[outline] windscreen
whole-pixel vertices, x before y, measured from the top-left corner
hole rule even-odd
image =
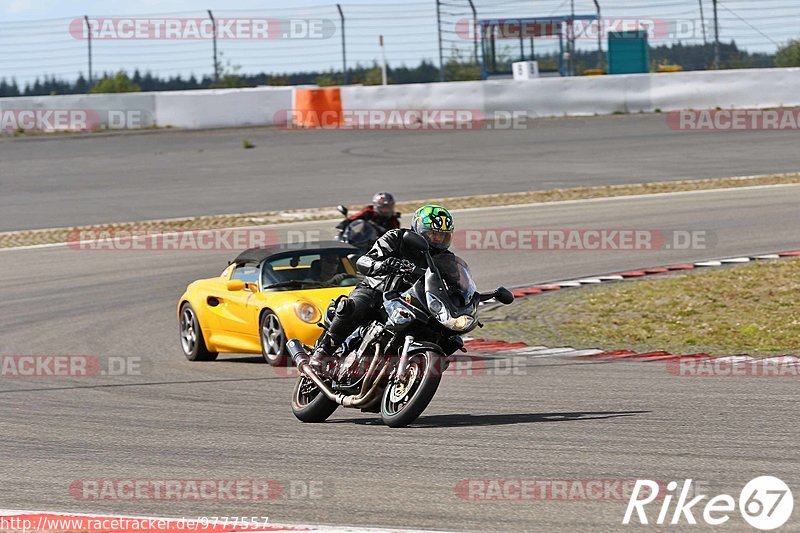
[[[447,253],[434,256],[434,262],[439,270],[447,292],[451,302],[456,308],[461,308],[471,303],[477,295],[477,288],[471,276],[469,268],[466,262],[453,254]]]
[[[364,220],[359,219],[352,222],[348,225],[343,234],[344,240],[354,246],[361,248],[366,248],[371,246],[378,238],[377,230],[374,225]]]
[[[295,255],[272,260],[267,258],[262,267],[262,288],[286,289],[332,287],[344,287],[356,285],[361,279],[351,259],[343,252],[302,252]]]

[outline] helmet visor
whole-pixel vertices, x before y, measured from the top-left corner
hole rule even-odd
[[[390,204],[379,204],[375,206],[375,211],[377,215],[381,217],[388,218],[394,215],[394,204],[392,203]]]
[[[432,229],[422,227],[419,233],[429,242],[431,247],[440,250],[447,250],[450,246],[452,238],[452,232],[437,231]]]

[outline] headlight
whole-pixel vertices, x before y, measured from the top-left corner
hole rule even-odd
[[[439,322],[447,328],[456,331],[463,331],[471,329],[475,323],[475,318],[469,315],[464,315],[454,318],[450,315],[447,308],[439,298],[428,292],[427,297],[428,308],[436,317]]]
[[[318,323],[321,315],[318,309],[313,305],[307,302],[301,301],[295,302],[294,309],[296,314],[303,322],[314,324]]]
[[[463,330],[467,328],[472,322],[472,318],[465,315],[457,317],[454,321],[454,329],[459,330]]]

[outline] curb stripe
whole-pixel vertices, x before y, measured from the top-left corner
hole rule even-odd
[[[630,350],[619,350],[609,351],[598,349],[576,349],[572,347],[527,346],[523,343],[508,343],[504,341],[471,340],[464,344],[471,350],[496,353],[505,352],[510,355],[526,356],[531,357],[556,357],[576,359],[620,361],[655,362],[665,362],[687,360],[712,360],[718,363],[749,363],[753,365],[760,365],[766,363],[780,364],[800,367],[800,357],[793,355],[781,355],[759,358],[744,354],[714,357],[707,353],[675,354],[665,351],[655,351],[640,353]],[[460,356],[466,358],[475,356]]]
[[[749,256],[744,256],[700,261],[690,264],[690,263],[653,267],[617,273],[567,280],[552,282],[548,284],[543,284],[513,288],[512,293],[517,298],[523,298],[527,296],[565,288],[572,288],[626,280],[632,278],[637,278],[676,271],[692,270],[698,268],[706,268],[719,267],[732,264],[743,264],[758,260],[774,260],[783,258],[800,256],[800,250]]]

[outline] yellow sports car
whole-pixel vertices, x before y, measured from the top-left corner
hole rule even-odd
[[[243,252],[217,277],[195,281],[189,285],[180,299],[178,310],[181,344],[184,355],[191,361],[213,361],[219,353],[261,353],[266,362],[276,367],[287,363],[286,340],[294,337],[311,346],[323,331],[318,325],[331,301],[348,294],[361,279],[355,267],[356,248],[339,242],[320,242],[303,248],[286,245],[250,249]]]

